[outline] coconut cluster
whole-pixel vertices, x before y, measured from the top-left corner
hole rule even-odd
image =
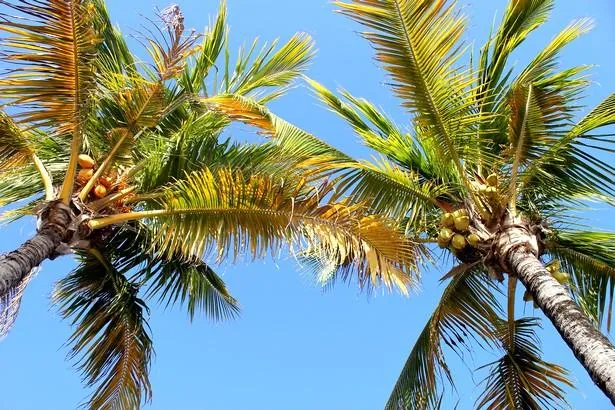
[[[116,176],[110,174],[101,176],[96,182],[91,194],[95,198],[99,199],[103,198],[116,189],[119,190],[123,189],[125,184]],[[80,154],[78,157],[78,163],[81,169],[78,172],[76,179],[77,183],[82,186],[88,183],[93,178],[96,167],[96,163],[93,158],[86,154]],[[127,212],[127,211],[122,203],[118,203],[116,207],[122,212]]]
[[[477,247],[480,242],[478,235],[469,232],[470,222],[469,214],[467,210],[462,208],[450,213],[446,213],[442,216],[440,224],[440,230],[437,239],[438,245],[442,248],[452,248],[453,251],[460,251],[467,247],[468,245],[474,248]]]

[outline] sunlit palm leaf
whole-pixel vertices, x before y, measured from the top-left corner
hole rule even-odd
[[[363,206],[327,202],[321,203],[330,193],[332,187],[311,188],[303,182],[292,184],[285,181],[258,175],[247,177],[244,173],[221,169],[212,172],[206,169],[195,173],[171,186],[166,197],[159,202],[149,205],[150,211],[91,220],[89,224],[94,229],[136,218],[149,218],[156,232],[155,238],[161,252],[171,255],[179,252],[189,259],[209,254],[216,255],[219,261],[228,257],[236,258],[249,252],[253,257],[261,257],[285,244],[318,251],[321,258],[332,261],[343,267],[347,261],[352,261],[348,269],[353,272],[361,286],[368,287],[380,284],[406,292],[407,286],[416,284],[414,275],[420,246],[409,241],[391,222],[380,216],[369,215]]]
[[[376,57],[393,78],[393,90],[403,99],[403,105],[416,115],[415,122],[425,138],[431,138],[439,142],[438,148],[441,160],[453,160],[460,175],[464,175],[460,159],[465,158],[469,161],[476,161],[483,153],[474,149],[476,145],[469,142],[474,135],[473,127],[476,123],[467,91],[473,80],[468,72],[463,72],[458,63],[463,50],[460,40],[465,28],[464,20],[455,9],[456,3],[432,0],[355,0],[351,2],[336,2],[342,12],[372,30],[362,34],[376,47]]]
[[[447,192],[447,186],[434,186],[428,182],[422,182],[417,174],[403,170],[385,161],[379,164],[374,164],[355,160],[304,131],[275,116],[264,107],[244,98],[236,96],[217,96],[206,100],[231,118],[258,127],[273,139],[280,152],[280,157],[292,159],[296,166],[308,168],[313,178],[332,178],[336,183],[336,198],[348,194],[353,201],[364,203],[374,210],[398,218],[413,214],[412,223],[423,224],[426,219],[425,213],[440,206],[437,197]]]
[[[499,305],[493,294],[493,288],[482,272],[468,270],[463,273],[454,276],[444,291],[438,305],[417,340],[404,366],[386,405],[386,410],[436,408],[442,387],[437,384],[439,376],[444,376],[452,385],[454,381],[444,358],[442,347],[442,342],[459,354],[462,348],[470,348],[470,344],[477,341],[489,345],[494,341],[494,324],[500,309]]]

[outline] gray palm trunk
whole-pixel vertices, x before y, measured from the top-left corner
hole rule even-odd
[[[4,295],[20,284],[25,277],[45,260],[54,257],[58,248],[66,238],[68,228],[71,221],[71,213],[68,207],[57,202],[50,202],[39,214],[40,227],[35,235],[24,243],[17,249],[0,257],[0,295]]]
[[[536,239],[525,226],[513,225],[500,238],[498,245],[500,262],[514,275],[521,281],[532,295],[534,300],[571,349],[575,356],[587,371],[595,383],[611,401],[615,406],[615,348],[608,338],[601,333],[573,300],[565,287],[552,277],[538,258],[539,253]]]

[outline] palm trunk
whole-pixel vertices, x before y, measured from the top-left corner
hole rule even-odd
[[[532,236],[522,227],[517,226],[509,229],[506,241],[501,243],[499,248],[501,260],[508,268],[511,274],[516,275],[532,295],[534,300],[551,322],[571,349],[575,356],[587,371],[594,382],[615,405],[615,346],[601,333],[573,300],[564,286],[559,283],[552,277],[538,258],[538,250]]]
[[[16,250],[0,257],[0,295],[6,294],[7,291],[17,286],[30,271],[55,254],[56,248],[62,243],[65,238],[67,230],[71,220],[71,214],[69,208],[59,203],[51,203],[39,216],[41,223],[36,235],[27,241]]]

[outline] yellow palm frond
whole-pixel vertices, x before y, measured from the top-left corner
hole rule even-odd
[[[73,181],[77,165],[77,158],[81,145],[81,124],[89,108],[88,101],[93,79],[93,66],[92,61],[98,39],[94,28],[94,23],[96,7],[88,1],[80,0],[48,0],[34,3],[23,0],[2,1],[2,3],[24,15],[25,19],[3,18],[0,24],[0,29],[10,34],[2,43],[3,47],[8,50],[4,60],[19,67],[0,80],[0,93],[14,104],[26,108],[15,115],[19,122],[31,125],[52,127],[59,133],[72,135],[71,154],[68,168],[60,196],[66,203],[72,193]]]
[[[94,229],[135,219],[148,219],[153,227],[160,253],[181,253],[188,258],[211,254],[217,255],[218,261],[237,258],[248,252],[254,257],[263,257],[286,243],[299,252],[309,249],[310,256],[332,263],[348,272],[353,271],[361,286],[369,287],[381,284],[407,292],[407,287],[415,284],[414,274],[422,250],[421,245],[413,243],[386,218],[369,214],[363,206],[324,200],[330,195],[332,187],[328,184],[314,189],[300,181],[293,184],[261,175],[246,176],[242,173],[224,169],[212,171],[206,169],[193,174],[169,188],[164,198],[149,203],[148,210],[90,220],[88,225]]]

